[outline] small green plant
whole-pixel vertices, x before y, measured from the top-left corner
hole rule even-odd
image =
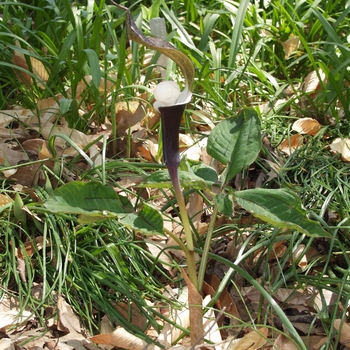
[[[6,110],[18,105],[40,114],[36,106],[37,100],[62,94],[65,98],[60,101],[59,118],[73,128],[92,131],[107,116],[112,124],[111,142],[118,136],[114,115],[115,102],[132,98],[141,90],[149,90],[155,77],[153,69],[160,52],[174,58],[185,79],[183,94],[179,95],[179,84],[172,82],[171,102],[162,94],[167,90],[161,82],[155,92],[156,106],[161,116],[159,145],[166,165],[139,162],[103,160],[102,166],[96,166],[88,154],[63,135],[52,137],[49,144],[55,167],[44,172],[47,179],[44,188],[33,188],[43,205],[25,193],[16,194],[4,178],[2,193],[16,200],[1,207],[0,275],[3,293],[18,295],[22,302],[36,310],[42,325],[45,305],[55,303],[53,290],[65,297],[78,313],[91,332],[98,332],[100,318],[105,314],[139,336],[146,338],[143,331],[121,317],[113,306],[115,302],[133,300],[155,328],[158,314],[143,301],[147,299],[171,303],[160,296],[163,286],[152,273],[165,273],[158,267],[158,259],[149,254],[142,235],[161,234],[173,237],[187,258],[185,271],[200,297],[208,261],[219,261],[229,269],[223,278],[214,300],[237,274],[257,290],[268,305],[261,303],[260,316],[251,324],[268,323],[269,311],[278,316],[299,348],[305,347],[285,313],[275,302],[273,293],[282,287],[304,288],[310,286],[321,291],[338,291],[337,301],[348,305],[348,266],[349,166],[327,150],[327,138],[349,134],[348,10],[338,1],[329,1],[326,5],[316,2],[273,0],[262,4],[245,1],[179,1],[129,2],[129,38],[122,29],[124,12],[106,2],[69,3],[64,1],[2,2],[0,28],[0,108]],[[260,189],[234,190],[232,185],[238,173],[249,174],[253,167],[266,165],[261,139],[266,136],[275,147],[289,131],[288,123],[302,115],[315,116],[325,125],[325,132],[289,157],[274,154],[278,167],[277,176]],[[229,239],[237,242],[244,229],[250,231],[238,257],[231,261],[209,252],[214,241],[226,227],[215,227],[223,216],[233,219],[237,206],[268,223],[244,228],[230,224]],[[207,151],[214,159],[224,165],[224,171],[219,173],[209,166],[179,158],[178,131],[183,113],[185,132],[208,138]],[[164,229],[162,214],[138,194],[145,188],[170,188],[177,198],[167,204],[181,219],[185,236],[181,239]],[[205,200],[210,225],[204,237],[200,236],[187,214],[185,206],[189,193],[198,192]],[[274,254],[274,243],[288,241],[287,253],[277,258],[279,266],[276,276],[271,272],[268,259],[258,258],[265,270],[262,274],[255,265],[251,275],[242,266],[260,249]],[[149,30],[147,19],[163,15],[168,23],[169,39],[176,43],[178,50],[167,43],[150,40],[139,32],[132,18],[143,31]],[[297,260],[290,265],[290,257],[299,243],[320,249],[321,255],[309,262],[307,274],[299,271]],[[33,256],[23,254],[27,276],[19,276],[16,251],[24,251],[27,243],[39,237],[44,237],[42,252],[35,246]],[[135,187],[138,193],[122,188],[134,201],[117,194],[107,184],[118,188],[120,179],[131,174],[144,181]],[[310,72],[326,75],[318,87],[316,99],[302,90],[301,84]],[[61,138],[78,152],[74,159],[62,159],[54,152],[56,138]],[[322,300],[321,320],[327,333],[333,334],[332,318],[346,313],[335,310],[331,316],[326,302]],[[50,74],[49,80],[43,83],[30,66],[33,59],[41,62]],[[86,75],[91,75],[90,83],[78,102],[73,95]],[[63,165],[83,180],[66,184],[62,174]],[[28,90],[17,78],[15,69],[31,75],[32,85]],[[28,68],[18,67],[11,59],[15,52],[24,53]],[[115,81],[116,90],[99,93],[101,79]],[[44,280],[40,301],[32,295],[32,283]],[[298,39],[301,45],[287,54],[284,46],[289,39]],[[147,49],[157,50],[148,67],[141,63]],[[196,324],[201,325],[203,312],[200,298],[192,304],[197,304]],[[83,172],[74,166],[83,159],[91,169]],[[191,331],[195,343],[203,337],[201,329],[196,333],[192,322]],[[174,63],[167,72],[171,79],[177,74]],[[133,39],[144,46],[128,45],[128,39]],[[201,263],[195,264],[193,254],[201,255]],[[266,280],[271,287],[270,295],[263,286]],[[286,87],[292,88],[294,95],[286,95]],[[108,140],[103,139],[103,158]],[[6,164],[2,170],[14,168]],[[203,130],[213,130],[209,136]],[[180,278],[173,283],[181,284]]]
[[[189,280],[197,292],[198,296],[190,299],[190,318],[191,340],[193,345],[203,340],[203,329],[201,297],[202,288],[212,237],[214,224],[219,213],[232,215],[235,202],[257,217],[279,228],[286,228],[314,237],[331,237],[317,222],[308,219],[299,199],[293,192],[286,190],[259,189],[239,191],[232,191],[227,184],[240,172],[244,170],[255,161],[261,149],[261,128],[259,115],[252,109],[245,109],[236,116],[221,121],[213,130],[209,137],[207,150],[210,155],[227,166],[214,185],[220,188],[219,193],[215,195],[213,213],[203,249],[201,262],[198,273],[194,257],[195,252],[194,237],[186,210],[184,197],[181,189],[180,180],[186,173],[186,180],[182,182],[183,186],[196,184],[209,191],[213,182],[199,176],[189,170],[184,172],[178,170],[180,162],[178,137],[181,118],[185,108],[191,97],[190,88],[193,82],[194,72],[192,63],[185,55],[159,39],[151,39],[144,36],[137,28],[127,8],[127,29],[130,38],[167,55],[178,63],[184,75],[186,83],[184,90],[181,94],[176,83],[168,82],[161,83],[154,92],[157,100],[155,105],[161,115],[163,148],[165,163],[169,171],[170,181],[178,203],[185,235],[184,242],[170,232],[166,232],[174,238],[186,255]],[[115,217],[121,225],[148,234],[156,232],[163,233],[162,219],[158,211],[145,204],[137,211],[121,197],[116,196],[112,189],[96,182],[82,183],[75,182],[63,186],[54,192],[45,205],[50,211],[72,213],[83,215],[80,220],[84,220],[94,214],[96,218]],[[163,171],[152,174],[145,182],[145,185],[158,184],[165,180]],[[292,336],[295,342],[303,348],[302,342],[293,327],[289,323]],[[281,314],[279,307],[275,306],[277,312]],[[80,203],[88,203],[84,207]]]

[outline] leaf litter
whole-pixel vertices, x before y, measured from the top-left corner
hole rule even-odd
[[[60,116],[60,103],[65,98],[60,94],[37,102],[38,115],[31,110],[16,108],[0,111],[0,133],[2,141],[0,145],[0,163],[6,167],[15,167],[13,173],[3,170],[4,176],[25,187],[44,183],[40,175],[42,166],[53,167],[53,156],[49,144],[51,137],[57,135],[53,149],[57,154],[68,159],[79,155],[79,151],[58,136],[64,135],[82,150],[92,154],[101,154],[100,144],[95,142],[102,133],[109,138],[112,129],[108,126],[93,133],[84,133],[69,127]],[[5,335],[0,342],[0,349],[12,349],[14,345],[32,339],[26,348],[73,349],[97,349],[95,344],[106,350],[105,345],[128,349],[155,349],[156,345],[150,345],[121,327],[104,327],[109,330],[93,336],[81,325],[80,320],[62,295],[53,295],[56,300],[57,320],[51,320],[45,336],[38,335],[47,330],[35,324],[36,317],[34,310],[22,310],[17,299],[4,297],[0,301],[0,331]],[[251,315],[259,315],[259,305],[264,303],[259,292],[251,286],[246,286],[240,279],[233,285],[224,288],[216,304],[216,312],[207,313],[204,319],[206,333],[204,337],[213,341],[216,349],[283,349],[293,350],[297,348],[287,335],[282,334],[272,334],[267,327],[245,328],[242,324],[251,322]],[[132,144],[128,155],[143,160],[160,162],[157,135],[151,130],[159,121],[159,115],[151,108],[136,100],[127,102],[121,101],[115,104],[118,144],[111,146],[126,153],[127,138],[130,133]],[[277,303],[285,310],[292,321],[296,311],[303,316],[292,322],[300,331],[308,349],[319,349],[328,339],[321,324],[314,328],[310,327],[316,318],[308,317],[315,312],[334,305],[338,293],[307,287],[303,289],[283,288],[273,291],[269,283],[260,281],[264,288],[269,291]],[[324,127],[314,118],[300,118],[293,124],[292,130],[298,134],[289,135],[277,148],[289,156],[305,143],[302,135],[314,136]],[[184,288],[182,294],[168,285],[164,287],[178,303],[183,305],[182,309],[168,309],[168,317],[184,328],[189,327],[188,308],[196,305],[196,300],[201,299],[191,288]],[[183,154],[191,160],[210,164],[214,161],[205,151],[205,139],[197,139],[181,133],[180,140]],[[288,242],[277,242],[269,255],[263,248],[256,251],[252,260],[247,262],[247,271],[267,257],[272,273],[278,258],[284,256]],[[26,281],[26,267],[23,256],[36,254],[42,247],[43,237],[37,237],[31,241],[25,242],[23,247],[15,247],[18,269],[21,279]],[[205,205],[202,197],[195,193],[188,202],[188,210],[196,228],[204,234],[209,226],[202,221]],[[204,291],[206,305],[214,297],[226,268],[217,263],[211,267],[212,273],[207,275]],[[144,331],[169,350],[182,332],[171,324],[163,322],[162,332],[156,335],[152,328]],[[150,252],[159,258],[165,269],[172,270],[170,257],[164,253],[164,248],[175,243],[171,240],[157,241],[156,237],[150,236],[147,243]],[[302,92],[315,98],[326,78],[322,72],[313,71],[306,78],[302,86]],[[297,261],[296,266],[302,271],[306,270],[309,260],[319,255],[317,251],[310,252],[304,245],[299,245],[287,263],[292,264]],[[332,323],[340,343],[350,349],[349,324],[338,318]],[[344,161],[350,161],[349,151],[350,147],[349,139],[335,139],[329,146],[330,150],[339,153]],[[233,245],[232,240],[226,244],[220,253],[234,261],[249,234]],[[75,96],[66,91],[68,98],[83,102],[83,93],[93,77],[88,76],[78,84]],[[300,38],[292,37],[282,44],[287,58],[300,48]],[[43,81],[47,80],[45,69],[39,60],[30,56],[33,73]],[[133,316],[129,321],[139,327],[146,325],[137,308],[130,303]],[[208,122],[201,125],[202,132],[210,133],[213,127],[210,117],[204,112],[194,117]],[[30,86],[32,78],[19,69],[16,73],[23,85]],[[16,53],[13,57],[13,63],[28,70],[25,59]],[[129,177],[121,187],[132,189],[138,185],[139,177],[133,183]],[[12,203],[12,198],[1,194],[0,205],[5,206]],[[125,305],[115,306],[125,318],[129,317],[125,311]],[[187,293],[193,294],[192,305],[186,305]],[[107,82],[107,89],[113,89],[111,81],[116,78],[112,75]],[[181,349],[191,349],[185,337]],[[105,92],[105,82],[102,78],[100,89],[101,94]],[[40,161],[36,164],[21,165],[33,161]],[[306,103],[300,96],[300,106]],[[36,285],[36,290],[41,290],[43,285]],[[49,306],[46,312],[55,314]],[[64,170],[74,178],[76,174]],[[229,328],[220,329],[228,322]],[[244,309],[250,310],[249,318]],[[274,162],[275,172],[279,169]],[[152,196],[159,194],[156,189]],[[108,319],[105,324],[112,326]],[[267,106],[259,106],[266,111]],[[172,226],[171,230],[176,232],[176,228]],[[182,255],[176,257],[181,261]],[[182,227],[178,227],[179,235]],[[275,104],[285,102],[281,100]],[[262,273],[263,266],[259,267]]]

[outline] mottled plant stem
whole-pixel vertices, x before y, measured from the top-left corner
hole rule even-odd
[[[186,242],[186,248],[184,251],[186,256],[189,278],[194,286],[198,291],[198,280],[197,276],[194,249],[193,239],[191,227],[189,219],[186,208],[185,202],[180,183],[179,178],[178,171],[178,167],[168,166],[168,169],[172,183],[179,209],[182,223],[185,234]]]

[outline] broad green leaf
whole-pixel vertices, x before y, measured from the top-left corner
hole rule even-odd
[[[159,211],[144,203],[142,209],[137,214],[131,213],[124,216],[122,214],[119,218],[118,221],[125,226],[130,228],[141,232],[145,234],[153,234],[157,233],[164,234],[163,227],[163,220],[161,215]]]
[[[232,196],[226,193],[218,193],[214,198],[214,200],[218,207],[218,211],[223,214],[227,216],[232,216],[233,212],[234,204],[232,198]]]
[[[52,196],[48,198],[44,204],[45,207],[52,212],[57,213],[83,214],[101,216],[108,216],[108,213],[128,213],[133,210],[131,204],[125,197],[121,197],[110,187],[97,182],[88,182],[86,183],[78,181],[70,182],[55,190]]]
[[[141,232],[146,234],[163,233],[163,221],[160,213],[155,209],[145,203],[140,211],[134,212],[133,208],[129,201],[124,197],[120,196],[110,187],[97,182],[88,182],[86,183],[77,181],[68,183],[54,191],[53,195],[43,204],[50,212],[59,213],[80,214],[79,218],[79,222],[84,224],[95,222],[101,219],[105,219],[109,217],[115,217],[119,222],[127,227]]]
[[[165,55],[174,61],[180,68],[188,86],[190,90],[194,80],[194,76],[195,72],[193,64],[189,57],[177,49],[172,45],[166,41],[162,39],[153,37],[147,37],[139,30],[134,21],[131,14],[129,9],[116,3],[113,0],[112,3],[126,11],[126,23],[128,38],[149,48],[157,51]]]
[[[140,187],[159,188],[172,188],[173,186],[168,172],[166,171],[160,170],[153,173],[145,179],[143,183],[139,185]],[[202,190],[208,188],[208,185],[205,180],[191,172],[183,171],[179,170],[179,176],[180,182],[182,187],[189,187]]]
[[[236,116],[222,121],[215,127],[209,136],[208,141],[207,152],[214,158],[224,164],[228,164],[226,177],[226,181],[230,180],[241,171],[248,167],[252,163],[254,162],[261,148],[261,124],[257,113],[252,109],[245,109]]]
[[[200,164],[193,165],[192,168],[193,171],[195,175],[196,175],[208,182],[218,182],[218,176],[214,168],[213,168],[202,163],[198,163]]]
[[[331,235],[322,228],[318,222],[308,219],[306,215],[306,211],[302,208],[301,203],[297,195],[287,190],[281,189],[271,190],[273,189],[253,189],[251,190],[238,191],[234,193],[236,201],[239,205],[257,217],[271,224],[281,228],[287,228],[293,230],[299,231],[309,236],[320,237],[331,237]]]

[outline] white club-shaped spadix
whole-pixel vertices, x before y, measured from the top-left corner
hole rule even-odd
[[[160,83],[159,83],[156,88],[154,92],[154,97],[157,102],[158,107],[159,106],[163,105],[164,106],[168,106],[175,105],[180,95],[180,88],[178,84],[176,82],[172,81],[164,81]]]

